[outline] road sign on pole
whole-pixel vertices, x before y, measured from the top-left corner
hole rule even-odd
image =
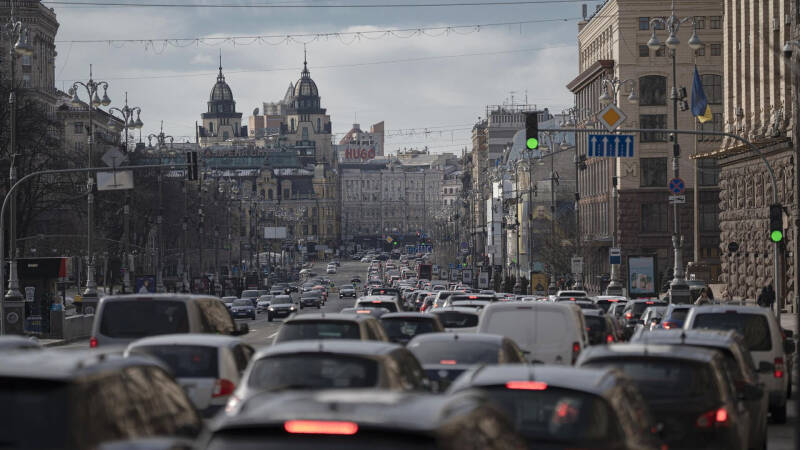
[[[623,111],[612,103],[598,113],[598,118],[601,124],[610,132],[612,132],[618,128],[627,118]]]
[[[584,258],[575,256],[576,257],[572,257],[571,261],[572,271],[573,274],[582,274],[583,272],[583,259]]]
[[[609,263],[613,265],[617,265],[621,264],[621,249],[619,248],[613,248],[613,247],[609,249]]]
[[[677,196],[682,195],[685,191],[685,184],[683,180],[679,178],[674,178],[669,182],[668,187],[672,194]]]
[[[672,195],[674,196],[669,196],[670,205],[671,204],[685,204],[686,200],[685,195]]]
[[[588,157],[625,157],[629,158],[634,157],[634,146],[635,140],[633,135],[618,135],[590,134],[588,137],[588,149],[587,153]]]

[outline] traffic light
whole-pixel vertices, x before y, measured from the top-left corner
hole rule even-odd
[[[526,146],[529,150],[533,150],[538,148],[539,143],[538,138],[538,114],[534,112],[526,113]]]
[[[186,151],[187,175],[187,180],[192,181],[198,180],[198,158],[197,151]]]
[[[769,236],[772,241],[777,243],[782,241],[784,236],[783,229],[783,212],[781,204],[774,204],[770,206],[770,223]]]

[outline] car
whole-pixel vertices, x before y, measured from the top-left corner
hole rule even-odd
[[[223,409],[236,386],[240,383],[242,375],[255,351],[252,347],[236,337],[201,334],[178,334],[144,338],[133,342],[125,349],[124,356],[129,357],[133,355],[147,355],[159,359],[169,368],[176,381],[182,386],[194,405],[204,417],[211,417]]]
[[[279,295],[274,298],[268,308],[268,321],[271,321],[275,318],[287,317],[296,312],[297,308],[290,295]]]
[[[670,304],[667,308],[662,317],[660,324],[660,328],[666,330],[683,328],[684,322],[689,312],[693,307],[693,305],[677,304]]]
[[[390,341],[405,345],[413,338],[418,335],[426,333],[442,332],[446,331],[437,316],[433,315],[414,312],[403,312],[399,313],[391,313],[385,314],[380,317],[380,321]]]
[[[362,283],[362,280],[358,277],[353,277],[350,281],[352,283],[357,285]]]
[[[640,330],[644,330],[649,331],[655,328],[658,328],[663,314],[667,308],[666,306],[652,306],[645,309],[640,318],[634,327],[634,334]]]
[[[391,295],[389,296],[365,296],[361,297],[356,300],[355,308],[368,308],[379,307],[388,309],[391,312],[400,312],[402,309],[399,302],[395,296]]]
[[[380,287],[373,287],[368,290],[367,295],[374,296],[394,296],[399,302],[401,299],[401,294],[400,290],[396,288]]]
[[[37,338],[31,337],[12,335],[4,335],[0,337],[0,351],[36,350],[39,350],[43,348]]]
[[[696,306],[688,313],[683,329],[701,329],[734,330],[743,335],[747,347],[751,354],[759,373],[759,380],[764,384],[769,396],[769,409],[772,420],[777,423],[785,423],[787,399],[791,393],[791,364],[787,364],[788,357],[796,351],[795,344],[780,327],[771,309],[755,306],[729,306],[716,305],[712,306]]]
[[[462,333],[475,332],[477,331],[480,318],[480,312],[473,308],[451,307],[445,308],[430,309],[425,311],[425,314],[435,315],[445,328],[446,331],[456,331]]]
[[[254,308],[252,302],[250,298],[244,299],[238,299],[234,301],[230,309],[231,314],[235,319],[246,318],[251,318],[252,320],[256,320],[256,308]]]
[[[371,259],[368,257],[364,257],[362,258],[361,258],[360,262],[363,263],[369,263]]]
[[[450,306],[458,308],[471,308],[477,310],[484,308],[493,302],[485,300],[457,300],[455,301],[451,301],[445,306]]]
[[[751,355],[741,334],[733,330],[722,331],[697,329],[699,330],[656,330],[646,333],[642,332],[634,335],[631,342],[661,345],[684,345],[694,347],[706,348],[719,351],[723,356],[738,399],[743,402],[747,410],[749,423],[747,427],[751,430],[748,448],[759,449],[767,448],[767,430],[769,399],[765,392],[759,385],[758,374]]]
[[[339,312],[342,314],[347,314],[368,315],[377,319],[379,319],[384,315],[390,313],[388,309],[380,307],[372,307],[368,308],[344,308]]]
[[[618,342],[620,337],[620,333],[616,326],[615,322],[608,314],[604,313],[602,309],[582,309],[581,311],[584,316],[589,341],[589,345],[603,345]]]
[[[184,333],[207,333],[239,336],[250,332],[247,324],[237,325],[222,301],[215,297],[185,294],[129,294],[123,295],[106,296],[100,299],[93,323],[89,343],[91,348],[113,345],[126,345],[137,339],[154,335]]]
[[[312,292],[318,292],[321,297],[323,306],[327,301],[328,295],[328,294],[327,290],[325,286],[326,285],[317,284],[312,288]]]
[[[500,334],[510,338],[522,348],[529,362],[538,363],[573,365],[579,354],[589,344],[584,316],[579,308],[571,302],[495,302],[483,309],[477,332],[482,333]]]
[[[587,298],[589,294],[585,291],[581,290],[562,290],[556,292],[554,300],[558,299],[569,298]]]
[[[624,305],[628,301],[626,297],[618,296],[596,296],[592,298],[592,302],[593,301],[605,311],[608,312],[612,305],[620,303]]]
[[[238,299],[237,297],[233,296],[226,296],[221,298],[221,301],[225,304],[226,308],[230,309],[234,301]]]
[[[387,342],[366,341],[343,339],[289,341],[272,345],[257,352],[244,375],[244,379],[228,402],[225,412],[231,416],[248,409],[248,400],[261,394],[272,395],[281,391],[298,390],[347,389],[365,388],[399,391],[429,391],[429,383],[421,366],[414,356],[403,346]]]
[[[0,366],[0,401],[4,405],[2,441],[4,447],[18,449],[60,449],[93,450],[114,442],[127,441],[127,448],[151,448],[137,446],[137,442],[145,443],[154,438],[174,443],[174,448],[191,448],[191,443],[203,429],[202,419],[181,386],[176,383],[163,363],[151,357],[139,356],[124,358],[120,352],[110,352],[103,350],[75,350],[67,352],[45,349],[34,352],[8,352],[3,354]]]
[[[716,351],[679,345],[652,345],[645,343],[591,346],[581,354],[577,363],[578,367],[619,369],[633,380],[648,406],[656,421],[662,424],[665,443],[669,448],[698,448],[747,449],[749,431],[747,421],[742,418],[733,388],[727,376],[726,363],[722,354]]]
[[[576,301],[572,301],[572,303],[579,307],[582,310],[602,310],[602,308],[598,305],[592,301],[588,300],[574,300]]]
[[[321,308],[323,299],[321,293],[318,291],[309,291],[301,294],[299,301],[299,306],[301,310],[305,307],[315,307],[319,310]]]
[[[481,390],[509,416],[517,431],[527,442],[527,448],[659,449],[664,448],[654,431],[658,427],[632,381],[618,370],[576,368],[567,366],[507,364],[480,366],[469,369],[448,388],[448,395]]]
[[[263,295],[258,298],[256,308],[256,313],[261,313],[267,311],[267,310],[275,296],[276,295]],[[277,295],[283,295],[282,293]]]
[[[339,288],[339,294],[338,294],[340,299],[343,298],[348,297],[353,298],[357,298],[357,293],[355,287],[352,285],[345,285]]]
[[[476,365],[490,365],[501,364],[526,363],[525,357],[517,345],[512,340],[500,335],[476,333],[454,333],[429,333],[416,336],[408,342],[407,347],[422,365],[429,379],[433,381],[437,391],[443,391],[464,371]]]
[[[243,290],[240,299],[247,299],[252,301],[254,308],[258,298],[261,294],[262,295],[269,293],[261,290]]]
[[[369,315],[359,315],[328,313],[309,314],[297,315],[284,321],[273,340],[273,344],[290,341],[303,340],[336,339],[351,339],[369,341],[381,341],[388,342],[389,339],[381,325],[376,319]]]
[[[326,273],[329,274],[335,274],[337,273],[337,269],[336,266],[328,266],[326,269]]]
[[[281,286],[277,285],[275,285],[271,287],[270,292],[269,290],[270,295],[279,295],[288,294],[290,293],[288,287]]]
[[[209,432],[202,437],[198,448],[211,450],[256,448],[271,449],[314,449],[327,450],[406,449],[410,450],[463,449],[505,450],[522,448],[523,442],[516,434],[507,418],[484,396],[469,391],[447,396],[434,396],[411,392],[351,390],[296,391],[272,394],[253,398],[248,409],[236,415],[224,417],[209,426]]]
[[[620,323],[623,330],[624,339],[629,339],[635,330],[635,328],[645,310],[650,307],[665,307],[669,305],[666,302],[654,299],[633,299],[625,303],[620,319]]]

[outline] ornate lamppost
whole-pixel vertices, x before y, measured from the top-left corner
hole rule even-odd
[[[166,292],[163,280],[164,251],[163,228],[163,173],[161,167],[159,167],[157,175],[158,191],[157,239],[158,243],[158,248],[156,254],[156,292]],[[159,166],[163,164],[162,160],[166,156],[170,159],[175,159],[176,153],[172,146],[174,139],[173,137],[165,134],[163,130],[163,122],[162,120],[159,134],[152,134],[148,135],[148,146],[147,153],[158,158]],[[156,147],[152,146],[152,139],[156,139]]]

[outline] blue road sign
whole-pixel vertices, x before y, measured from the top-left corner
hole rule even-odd
[[[590,134],[588,137],[588,157],[634,157],[634,135],[622,135],[616,134],[600,135]]]
[[[680,195],[684,193],[685,189],[685,184],[683,180],[679,178],[675,178],[670,181],[668,186],[671,193],[675,195]]]

